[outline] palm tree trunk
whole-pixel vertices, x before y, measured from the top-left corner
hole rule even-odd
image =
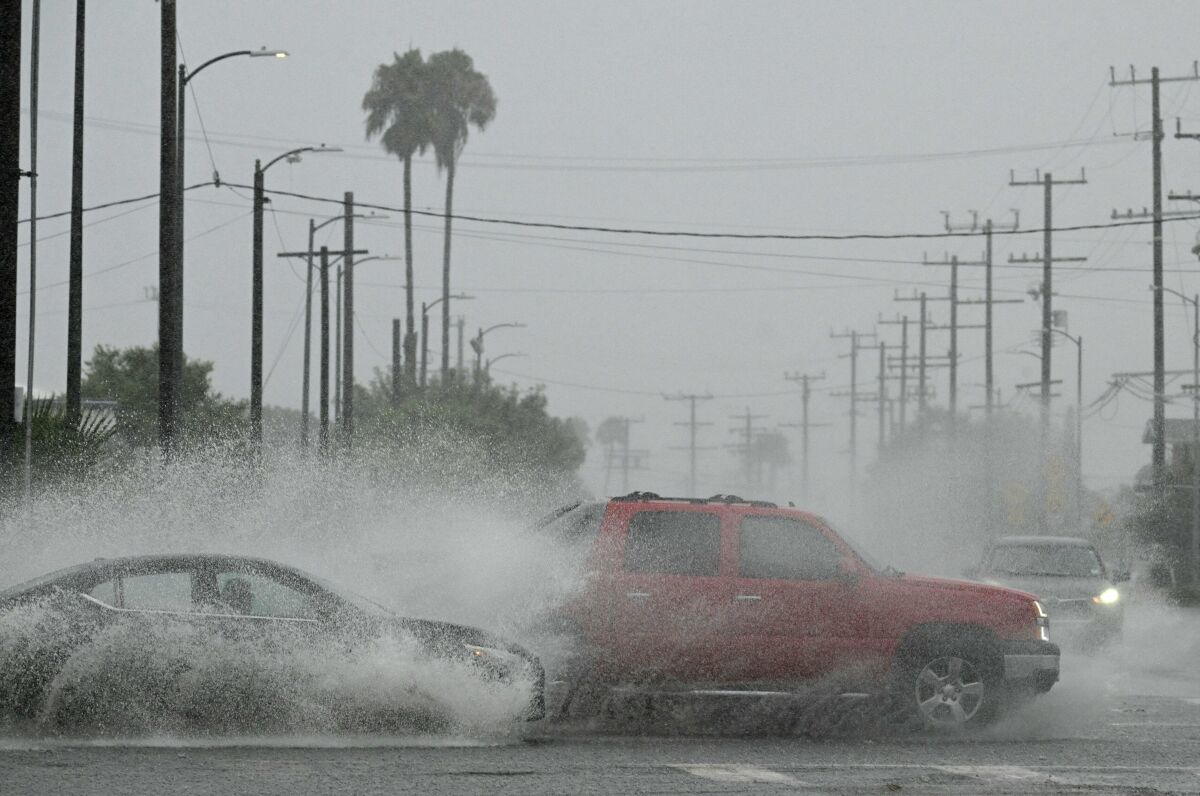
[[[455,172],[455,159],[451,158],[448,163],[447,170],[447,183],[445,209],[444,248],[442,305],[442,346],[441,371],[442,385],[446,384],[448,380],[450,345],[450,262],[452,207],[453,191]]]
[[[414,276],[412,246],[412,227],[411,206],[412,202],[411,175],[412,155],[404,158],[404,174],[403,178],[404,198],[405,256],[405,290],[406,312],[406,332],[404,340],[404,364],[406,380],[406,386],[410,387],[416,383],[416,360],[417,342],[415,328],[414,289]]]

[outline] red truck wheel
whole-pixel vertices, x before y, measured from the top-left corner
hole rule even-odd
[[[922,650],[909,656],[901,671],[898,685],[901,693],[927,727],[939,729],[957,729],[983,725],[996,718],[1001,696],[1001,683],[994,656],[979,648],[950,648]]]

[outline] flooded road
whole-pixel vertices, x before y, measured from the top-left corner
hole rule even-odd
[[[954,737],[920,732],[819,732],[812,721],[793,718],[771,726],[723,722],[723,731],[711,723],[632,725],[613,711],[606,719],[576,726],[536,723],[509,737],[375,737],[140,738],[129,742],[6,737],[0,743],[3,793],[160,793],[167,789],[198,794],[399,793],[744,793],[770,791],[821,793],[1200,793],[1200,672],[1188,662],[1200,630],[1200,612],[1131,610],[1125,643],[1105,655],[1066,655],[1062,681],[1044,698],[986,731]],[[728,705],[719,708],[728,717],[739,709]]]

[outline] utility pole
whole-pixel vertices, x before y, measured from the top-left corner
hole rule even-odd
[[[354,267],[354,193],[348,190],[344,195],[344,249],[343,253],[344,287],[344,346],[342,386],[343,393],[341,414],[343,443],[347,448],[351,447],[353,427],[354,351],[354,311],[353,306],[354,292],[353,287]]]
[[[391,390],[392,406],[396,407],[400,404],[401,366],[401,321],[398,317],[392,320],[392,355]]]
[[[994,407],[994,332],[993,309],[994,304],[1013,303],[1023,303],[1021,299],[1012,299],[998,300],[993,297],[993,234],[995,230],[1016,231],[1019,227],[1019,210],[1013,208],[1013,220],[1011,224],[998,227],[990,217],[983,223],[982,228],[985,238],[985,252],[982,264],[985,269],[985,297],[981,300],[958,300],[959,305],[983,304],[985,308],[985,369],[986,413],[990,416]],[[970,224],[951,224],[949,212],[942,211],[945,218],[945,227],[948,232],[963,231],[973,232],[979,230],[978,215],[977,211],[971,211],[972,219]]]
[[[877,336],[873,333],[861,333],[856,331],[830,334],[831,339],[843,339],[848,338],[852,341],[849,355],[839,355],[839,358],[850,358],[850,389],[848,393],[830,393],[835,397],[843,397],[848,395],[850,399],[849,454],[850,479],[849,481],[852,492],[856,483],[857,467],[856,463],[857,451],[857,434],[856,430],[857,412],[857,364],[858,352],[862,347],[859,340],[866,338],[873,339]]]
[[[1053,205],[1053,187],[1060,185],[1086,184],[1086,174],[1081,168],[1080,179],[1055,180],[1051,173],[1036,172],[1034,181],[1017,181],[1014,172],[1010,171],[1010,186],[1042,186],[1044,194],[1043,249],[1041,259],[1043,266],[1043,279],[1039,289],[1042,300],[1041,351],[1041,391],[1040,396],[1041,456],[1044,464],[1048,445],[1050,408],[1052,321],[1052,267],[1055,260],[1052,253]],[[1010,256],[1011,263],[1028,262],[1025,258],[1014,258]],[[1060,263],[1066,259],[1059,258]]]
[[[1110,67],[1110,87],[1150,84],[1152,97],[1151,109],[1152,127],[1150,136],[1152,141],[1153,247],[1154,369],[1154,397],[1152,466],[1155,486],[1160,488],[1164,485],[1165,449],[1165,407],[1164,340],[1162,282],[1163,259],[1162,236],[1163,231],[1161,142],[1164,137],[1160,109],[1160,83],[1200,80],[1200,64],[1193,61],[1193,74],[1181,77],[1161,78],[1157,66],[1152,67],[1150,80],[1137,79],[1135,69],[1130,65],[1130,80],[1116,80],[1115,67]]]
[[[65,420],[69,426],[76,426],[81,418],[82,331],[83,181],[84,152],[83,148],[85,49],[85,22],[86,0],[76,0],[72,158],[71,213],[68,282],[67,359],[65,402]]]
[[[693,497],[698,497],[696,485],[697,455],[698,450],[696,437],[697,429],[702,426],[711,426],[712,422],[698,422],[696,418],[696,407],[697,401],[705,401],[714,399],[711,394],[688,394],[680,393],[673,396],[663,395],[664,399],[668,401],[689,401],[689,422],[676,422],[675,425],[689,427],[689,481],[688,496]]]
[[[800,424],[780,424],[785,427],[799,427],[801,431],[801,476],[802,500],[807,503],[811,495],[809,469],[809,433],[812,428],[828,426],[826,423],[816,424],[811,423],[809,417],[809,406],[811,394],[811,383],[825,379],[825,373],[818,374],[798,373],[784,373],[784,379],[791,382],[801,384],[802,418]]]
[[[173,353],[177,345],[175,301],[178,272],[177,262],[178,206],[175,196],[177,185],[177,134],[176,27],[176,0],[160,0],[160,162],[159,213],[159,300],[158,304],[159,368],[158,393],[159,445],[164,456],[169,456],[174,449],[178,418],[178,381]],[[255,410],[255,391],[262,387],[251,378],[251,421],[256,441],[260,439],[260,417]],[[256,168],[255,201],[261,201],[262,175]],[[256,214],[255,240],[261,244],[261,211]],[[257,328],[261,335],[261,318],[256,316]],[[257,264],[261,272],[261,259]],[[261,350],[261,337],[257,340]],[[261,282],[256,287],[261,291]]]
[[[744,444],[734,447],[742,449],[744,460],[746,485],[748,489],[759,487],[758,481],[755,477],[753,448],[754,432],[753,421],[767,417],[766,415],[756,415],[751,413],[748,406],[743,414],[729,416],[731,420],[741,421],[738,426],[729,431],[742,435],[744,439]]]
[[[341,403],[342,369],[341,360],[343,349],[342,341],[343,337],[342,330],[342,286],[343,272],[342,265],[337,266],[335,278],[335,299],[334,303],[335,321],[333,342],[334,350],[334,406],[333,421],[336,427],[340,421],[341,413]]]
[[[948,356],[949,374],[949,418],[951,433],[957,428],[957,403],[958,332],[963,329],[986,328],[981,324],[960,324],[958,320],[957,307],[964,302],[958,298],[958,270],[960,265],[980,266],[986,265],[986,261],[960,261],[957,256],[944,257],[943,261],[930,261],[926,255],[922,263],[927,266],[950,266],[950,283],[948,295],[946,299],[949,303],[950,321],[947,326],[929,325],[929,329],[949,329],[949,352]],[[947,227],[949,232],[949,223],[947,219]]]
[[[636,419],[628,417],[622,417],[622,494],[627,494],[629,491],[629,473],[631,469],[642,469],[640,465],[640,460],[636,463],[631,461],[630,436],[630,427],[632,423],[638,422],[642,422],[642,419]]]
[[[319,253],[313,249],[314,234],[316,229],[314,219],[309,220],[309,248],[305,251],[281,252],[276,255],[280,258],[304,258],[308,271],[306,278],[306,294],[304,360],[302,370],[301,425],[300,433],[302,446],[307,449],[309,442],[308,423],[309,413],[311,334],[311,303],[314,256]],[[328,247],[322,247],[326,257],[321,266],[323,313],[321,334],[326,335],[328,331]],[[322,354],[326,382],[328,377],[327,349]],[[368,250],[354,250],[354,254],[368,254]]]
[[[322,454],[327,453],[329,441],[329,365],[330,343],[329,304],[329,253],[327,245],[320,248],[320,325],[321,332],[320,347],[319,428],[319,446]]]
[[[884,320],[881,315],[877,321],[877,325],[901,325],[901,347],[899,379],[900,383],[899,408],[900,414],[898,426],[902,429],[906,427],[906,423],[908,388],[907,382],[908,370],[908,335],[909,318],[907,315],[894,320]]]

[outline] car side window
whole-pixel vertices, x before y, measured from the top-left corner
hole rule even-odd
[[[155,610],[179,612],[193,612],[191,573],[186,571],[122,576],[116,586],[117,593],[122,597],[120,607],[135,610]]]
[[[830,580],[838,574],[842,553],[830,539],[815,526],[807,522],[790,517],[757,515],[748,515],[742,518],[740,529],[739,554],[739,572],[742,577],[799,580]]]
[[[120,603],[119,590],[119,579],[115,578],[98,584],[87,593],[92,597],[112,607],[119,607]]]
[[[677,575],[714,576],[718,574],[720,554],[720,520],[717,514],[705,512],[644,511],[634,514],[630,520],[625,548],[625,569],[629,571]]]
[[[259,573],[242,571],[224,571],[217,574],[217,585],[219,597],[218,608],[242,615],[277,618],[316,619],[316,599],[310,595],[294,587]]]

